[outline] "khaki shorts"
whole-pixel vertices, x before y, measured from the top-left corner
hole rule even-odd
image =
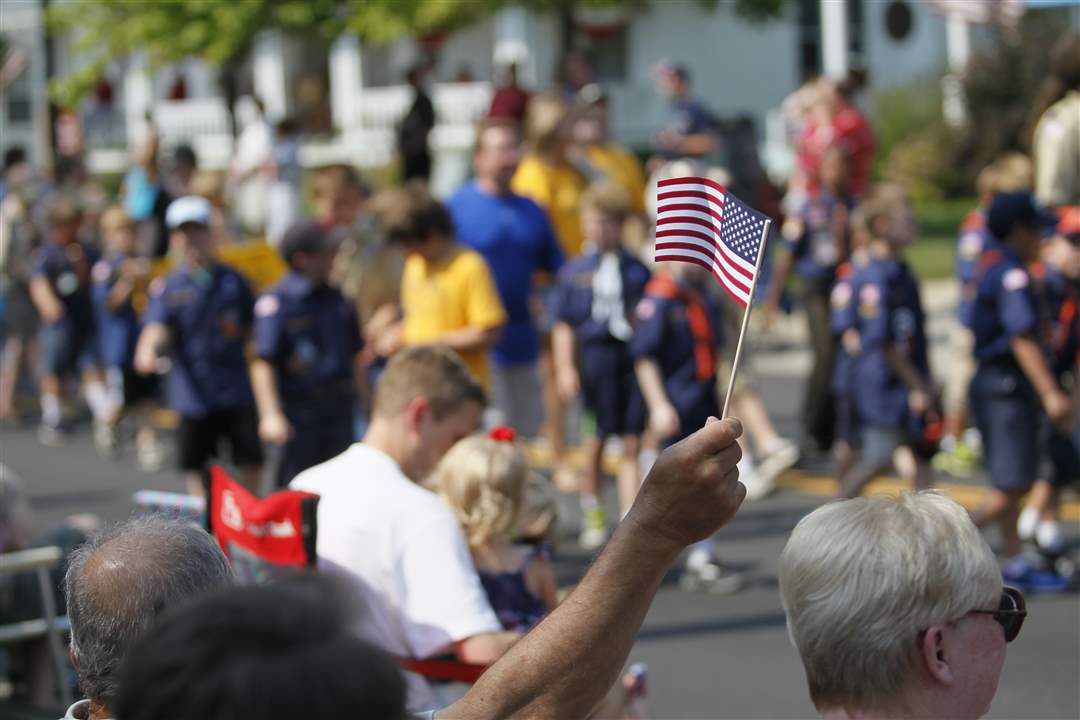
[[[974,345],[974,337],[972,332],[955,319],[950,337],[950,356],[947,364],[943,399],[946,413],[951,415],[956,414],[965,414],[967,410],[970,385],[976,369],[973,353]]]

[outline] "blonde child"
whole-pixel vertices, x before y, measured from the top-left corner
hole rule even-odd
[[[542,551],[515,545],[512,540],[523,503],[528,470],[522,451],[512,443],[512,431],[498,429],[489,436],[472,436],[457,443],[444,457],[436,469],[434,478],[437,490],[461,524],[480,578],[493,609],[506,630],[526,632],[557,605],[556,586],[553,565]]]
[[[480,579],[492,607],[505,630],[527,632],[558,604],[554,566],[544,551],[512,543],[524,503],[525,488],[529,472],[522,450],[513,443],[515,433],[511,428],[497,427],[487,435],[475,435],[459,441],[443,458],[433,474],[432,483],[461,525]],[[592,717],[641,718],[645,716],[644,701],[646,667],[639,664],[631,666]]]

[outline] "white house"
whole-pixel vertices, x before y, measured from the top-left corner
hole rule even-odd
[[[433,94],[439,120],[432,140],[437,151],[436,186],[453,181],[462,171],[474,124],[488,108],[495,68],[511,61],[519,63],[523,85],[538,89],[551,83],[562,47],[575,47],[586,53],[612,98],[615,138],[631,146],[644,147],[665,119],[665,102],[653,89],[650,70],[661,57],[678,61],[690,68],[696,93],[719,115],[747,115],[755,119],[763,143],[770,134],[770,114],[804,77],[820,73],[841,76],[854,66],[866,69],[870,90],[903,84],[947,69],[947,37],[966,39],[962,22],[948,35],[945,17],[920,0],[796,0],[779,19],[756,25],[734,16],[733,2],[722,0],[710,11],[695,0],[655,0],[639,10],[574,10],[567,24],[553,13],[536,14],[514,5],[485,20],[442,37],[403,40],[384,46],[362,45],[355,36],[341,36],[329,48],[272,31],[261,35],[236,81],[241,91],[262,97],[271,120],[299,112],[316,130],[305,144],[301,159],[310,165],[341,160],[363,166],[379,166],[392,160],[394,126],[407,110],[412,91],[403,82],[405,72],[426,50],[437,59]],[[180,142],[192,142],[204,165],[222,167],[228,161],[232,141],[217,70],[196,59],[149,74],[137,56],[108,69],[109,104],[89,100],[83,111],[92,168],[117,170],[124,162],[123,138],[130,139],[147,111],[151,113],[167,147]],[[35,0],[5,0],[0,16],[0,32],[13,43],[26,45],[35,118],[44,117],[40,3]],[[5,126],[3,144],[30,143],[35,132],[14,110],[25,109],[14,86],[4,93]],[[78,65],[63,42],[55,42],[55,70],[60,73]],[[38,22],[36,34],[24,29]]]

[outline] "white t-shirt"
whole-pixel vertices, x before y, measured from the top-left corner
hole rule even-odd
[[[340,575],[354,588],[363,607],[358,634],[396,656],[424,658],[446,649],[449,644],[478,634],[501,631],[501,625],[490,606],[458,523],[439,497],[409,480],[389,455],[358,442],[339,456],[300,473],[289,487],[318,494],[317,549],[320,572]],[[409,704],[411,708],[433,707],[434,699],[426,683],[416,676],[409,675]]]

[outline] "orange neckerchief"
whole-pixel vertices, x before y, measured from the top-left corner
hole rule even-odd
[[[713,331],[707,310],[699,292],[679,285],[667,271],[658,271],[646,285],[645,292],[661,298],[678,300],[686,304],[687,308],[686,312],[694,342],[694,352],[697,379],[702,382],[708,382],[714,375],[716,368],[716,362],[713,349]]]

